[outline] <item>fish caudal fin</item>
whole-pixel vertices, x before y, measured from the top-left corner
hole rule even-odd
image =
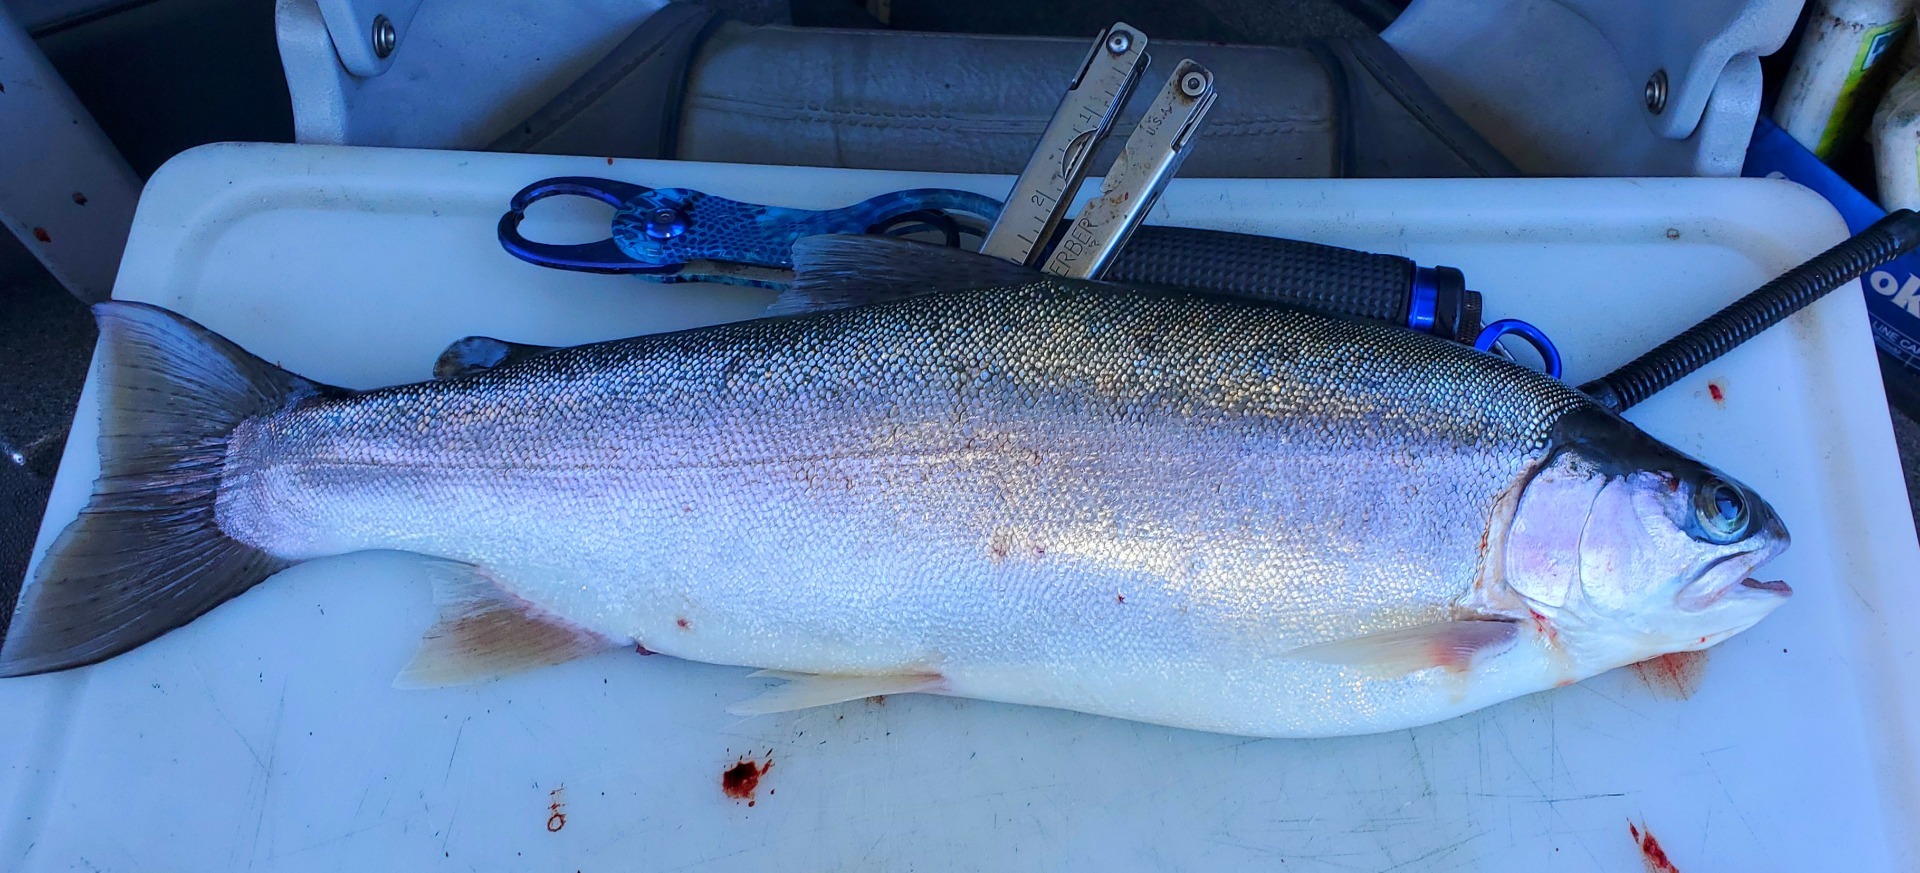
[[[9,625],[0,628],[0,676],[29,675],[91,664],[134,648],[190,621],[290,564],[231,539],[217,525],[215,507],[229,433],[243,420],[328,389],[280,370],[183,317],[142,303],[106,302],[93,308],[101,332],[95,372],[101,411],[99,450],[101,471],[88,506],[58,537],[23,590]]]
[[[422,688],[475,683],[559,663],[626,645],[547,614],[503,589],[485,570],[469,564],[430,558],[426,563],[439,616],[435,625],[427,631],[413,660],[393,682],[397,688]]]

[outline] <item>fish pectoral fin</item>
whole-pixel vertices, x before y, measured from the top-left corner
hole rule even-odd
[[[750,675],[754,677],[782,678],[788,681],[757,696],[728,707],[727,713],[742,716],[761,715],[822,706],[881,695],[931,692],[941,690],[945,679],[937,673],[860,674],[809,674],[764,670]]]
[[[1518,639],[1521,629],[1518,622],[1500,618],[1453,620],[1387,631],[1303,647],[1289,652],[1288,656],[1296,659],[1357,668],[1385,676],[1396,677],[1436,667],[1457,671],[1470,670],[1479,660],[1510,649]]]
[[[426,562],[433,589],[433,599],[439,613],[437,622],[427,631],[413,659],[393,681],[397,688],[428,688],[479,682],[560,663],[620,646],[610,638],[563,621],[505,590],[485,569],[470,564],[430,558]]]

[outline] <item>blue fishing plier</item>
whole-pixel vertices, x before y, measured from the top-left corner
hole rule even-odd
[[[585,272],[638,275],[655,282],[714,282],[778,288],[790,279],[792,244],[804,237],[829,234],[906,233],[931,230],[944,236],[948,245],[959,246],[963,233],[981,235],[1001,209],[1000,201],[976,193],[947,189],[915,189],[890,192],[838,209],[810,210],[747,203],[684,188],[656,188],[593,177],[556,177],[534,183],[515,194],[497,229],[501,244],[510,254],[536,265]],[[583,244],[548,244],[525,239],[518,230],[527,208],[536,201],[559,195],[587,196],[616,208],[609,239]],[[977,219],[978,227],[955,218],[956,213]]]

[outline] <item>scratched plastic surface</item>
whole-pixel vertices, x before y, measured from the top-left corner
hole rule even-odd
[[[1653,853],[1681,872],[1913,869],[1920,669],[1913,633],[1920,569],[1858,292],[1837,294],[1633,411],[1645,428],[1756,486],[1789,522],[1796,543],[1771,570],[1798,590],[1790,605],[1694,664],[1621,671],[1423,729],[1355,739],[1257,742],[1052,711],[930,697],[899,697],[744,720],[722,710],[765,686],[746,671],[618,652],[474,688],[404,693],[388,686],[429,621],[429,592],[398,555],[367,554],[300,565],[146,648],[92,669],[0,683],[0,870],[550,870],[707,871],[1157,869],[1629,871],[1654,868]],[[371,386],[423,378],[444,343],[470,332],[562,344],[752,315],[766,291],[679,286],[537,269],[500,252],[492,228],[509,195],[531,179],[590,174],[816,209],[911,186],[954,186],[1002,196],[1010,179],[293,146],[214,146],[176,157],[147,187],[115,294],[171,306],[299,373],[340,385]],[[1462,266],[1494,317],[1527,316],[1560,340],[1574,382],[1601,372],[1840,237],[1839,218],[1805,190],[1762,180],[1262,181],[1176,181],[1150,220],[1269,232]],[[42,548],[80,507],[96,470],[94,397],[84,397],[41,540]],[[607,225],[605,208],[539,205],[524,226],[536,238],[580,243]]]

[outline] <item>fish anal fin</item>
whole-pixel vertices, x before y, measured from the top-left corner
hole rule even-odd
[[[1379,676],[1396,677],[1437,667],[1456,672],[1468,671],[1482,659],[1504,652],[1515,644],[1521,633],[1520,623],[1502,618],[1471,618],[1445,621],[1386,631],[1304,647],[1288,653],[1291,658],[1356,668]]]
[[[935,692],[943,689],[945,679],[937,673],[854,674],[806,674],[781,671],[760,671],[751,675],[787,679],[785,684],[771,688],[758,696],[727,707],[729,714],[744,716],[771,714],[833,704],[881,695]]]
[[[474,565],[435,559],[426,562],[439,619],[426,633],[415,656],[394,681],[396,688],[423,688],[475,683],[564,662],[624,645],[601,634],[567,623],[505,590],[488,572]]]

